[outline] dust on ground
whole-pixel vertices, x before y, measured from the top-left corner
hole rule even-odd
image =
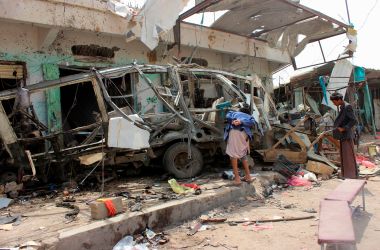
[[[170,240],[167,244],[160,247],[159,249],[252,249],[294,250],[299,249],[306,250],[321,249],[317,242],[319,203],[324,197],[343,181],[336,178],[322,182],[321,186],[310,188],[300,187],[288,188],[274,193],[272,197],[264,200],[254,197],[248,197],[209,212],[205,215],[228,218],[226,223],[217,224],[207,223],[206,230],[198,232],[192,236],[188,235],[190,228],[196,224],[196,220],[190,221],[173,228],[166,228]],[[377,195],[380,190],[380,177],[373,177],[368,180],[366,188],[366,212],[359,209],[354,213],[353,220],[358,249],[367,250],[380,249],[380,199]],[[263,223],[262,229],[251,225],[238,224],[234,226],[230,226],[227,222],[238,220],[270,219],[282,217],[310,216],[314,215],[315,219],[309,219],[296,221]],[[360,194],[354,202],[354,206],[361,205],[361,199]]]
[[[123,201],[123,210],[126,213],[143,211],[150,207],[158,205],[168,201],[181,199],[196,194],[190,194],[186,196],[175,194],[171,189],[167,181],[168,176],[156,175],[115,180],[105,184],[104,192],[96,191],[90,191],[70,192],[68,196],[64,196],[63,191],[51,191],[37,197],[20,198],[7,208],[1,210],[0,216],[9,215],[15,216],[21,214],[21,224],[12,226],[12,230],[6,231],[0,230],[0,247],[8,246],[6,247],[17,246],[30,240],[37,241],[41,241],[51,237],[56,237],[61,233],[94,222],[91,218],[90,203],[101,197],[110,197],[121,196]],[[193,181],[202,186],[202,195],[230,184],[230,181],[221,179],[220,170],[215,173],[206,173],[200,177],[187,180],[189,182]],[[76,201],[71,203],[79,207],[79,213],[74,220],[65,218],[66,214],[71,211],[70,209],[56,206],[56,201],[62,201],[63,198],[72,198]],[[67,189],[70,191],[78,184],[74,183]]]

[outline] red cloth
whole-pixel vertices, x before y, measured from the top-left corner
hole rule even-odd
[[[200,189],[200,186],[196,185],[198,184],[192,183],[185,183],[180,185],[191,188],[195,190]]]
[[[116,215],[116,210],[112,201],[113,200],[103,200],[103,202],[105,205],[108,211],[108,216],[111,217]]]

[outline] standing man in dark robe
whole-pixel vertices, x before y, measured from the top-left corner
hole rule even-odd
[[[343,97],[340,93],[335,92],[330,96],[330,100],[338,107],[339,113],[334,123],[333,138],[340,140],[340,147],[341,169],[341,174],[343,178],[347,178],[354,179],[358,178],[358,171],[357,167],[353,141],[354,137],[353,126],[357,124],[357,121],[353,109],[351,105],[344,102]]]

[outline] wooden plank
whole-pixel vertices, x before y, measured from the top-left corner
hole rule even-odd
[[[1,102],[0,103],[0,136],[5,144],[11,144],[17,142],[17,137],[12,127],[8,118]]]
[[[23,74],[23,65],[6,65],[0,64],[0,78],[7,79],[22,79],[24,75]],[[14,72],[16,72],[16,76],[15,77]]]
[[[92,81],[92,83],[95,94],[100,112],[101,116],[103,122],[107,122],[108,120],[108,115],[106,107],[102,93],[100,87],[97,82],[95,78],[93,78]]]

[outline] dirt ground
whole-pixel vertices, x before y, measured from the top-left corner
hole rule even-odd
[[[332,179],[325,181],[321,181],[321,185],[313,188],[299,187],[295,188],[289,187],[273,193],[272,197],[264,199],[257,197],[248,197],[208,212],[208,215],[227,218],[228,222],[232,220],[261,219],[266,218],[271,219],[283,216],[315,216],[314,219],[286,222],[263,223],[264,230],[259,230],[252,225],[245,226],[241,224],[232,227],[228,223],[218,224],[210,224],[207,230],[198,232],[192,236],[187,235],[195,220],[164,229],[169,233],[170,241],[158,248],[163,249],[303,249],[319,249],[317,240],[319,201],[338,185],[342,180]],[[74,221],[65,219],[65,214],[71,210],[66,208],[56,207],[55,203],[63,197],[62,190],[58,191],[56,195],[44,195],[36,198],[20,199],[9,207],[0,211],[0,216],[8,214],[14,215],[21,214],[21,223],[12,227],[9,231],[0,230],[0,247],[13,247],[30,240],[39,241],[50,237],[57,236],[62,232],[93,222],[88,204],[100,197],[111,197],[123,192],[124,210],[128,212],[135,205],[140,202],[142,211],[147,208],[160,204],[168,200],[181,198],[181,196],[173,193],[168,184],[166,179],[160,175],[155,176],[121,179],[106,183],[104,195],[99,192],[81,192],[73,194],[76,204],[81,210]],[[376,195],[380,190],[380,176],[369,178],[366,192],[367,198],[367,212],[357,212],[354,217],[354,225],[359,249],[380,249],[380,198]],[[221,175],[223,168],[210,168],[214,170],[203,174],[200,178],[184,181],[199,183],[206,194],[207,189],[216,189],[231,183],[231,181],[222,180]],[[380,144],[380,140],[374,141],[370,137],[362,139],[367,143],[361,145],[361,152],[365,153],[367,149],[366,144],[371,143]],[[260,191],[259,176],[253,184]],[[356,197],[355,206],[361,202],[361,197]],[[314,210],[318,213],[308,213],[303,210]],[[379,166],[380,157],[375,164]],[[259,174],[265,175],[266,171]]]
[[[123,193],[123,208],[125,212],[130,212],[133,207],[139,207],[137,211],[144,211],[146,208],[161,204],[167,201],[172,200],[180,199],[184,197],[173,192],[166,180],[161,180],[162,176],[159,175],[155,176],[136,178],[127,178],[106,183],[103,195],[99,192],[93,192],[85,191],[68,195],[76,199],[74,203],[81,210],[75,220],[66,219],[65,214],[71,211],[70,209],[56,206],[56,201],[62,200],[63,196],[62,190],[56,194],[52,193],[35,198],[21,199],[17,200],[7,208],[0,211],[0,217],[9,214],[13,216],[21,214],[21,223],[18,225],[13,225],[10,231],[0,229],[0,247],[10,247],[17,246],[30,240],[41,241],[50,237],[57,236],[62,232],[70,230],[76,227],[92,223],[91,212],[88,204],[97,199],[103,197],[113,197],[118,195],[118,193]],[[203,194],[229,184],[230,182],[220,178],[220,173],[207,173],[198,178],[194,179],[195,182],[202,186]]]
[[[167,244],[163,245],[160,249],[252,249],[294,250],[296,249],[305,250],[321,249],[317,242],[319,202],[342,181],[338,179],[323,181],[320,187],[307,188],[303,187],[288,188],[282,191],[274,192],[273,197],[265,200],[261,200],[254,197],[248,197],[209,212],[205,215],[227,218],[227,221],[261,219],[266,218],[270,219],[282,216],[306,216],[315,215],[314,219],[284,222],[271,222],[262,224],[264,229],[260,230],[252,225],[239,224],[235,226],[224,223],[217,224],[207,223],[209,228],[203,231],[198,231],[194,236],[189,236],[190,229],[196,222],[195,220],[184,223],[176,227],[167,229],[170,240]],[[366,190],[366,211],[356,210],[353,220],[358,250],[371,250],[380,249],[380,197],[376,194],[380,193],[380,176],[369,178]],[[352,205],[361,205],[361,196],[359,195]],[[309,213],[314,209],[317,213]]]

